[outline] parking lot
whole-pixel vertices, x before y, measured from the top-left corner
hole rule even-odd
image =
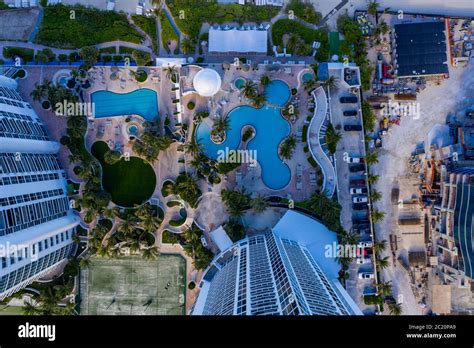
[[[345,230],[358,233],[360,241],[371,241],[367,207],[368,193],[364,161],[365,151],[364,134],[362,130],[349,130],[350,128],[361,129],[362,125],[361,102],[358,94],[352,94],[344,83],[338,83],[338,85],[330,90],[330,102],[332,122],[337,131],[341,133],[342,137],[338,144],[336,154],[335,152],[337,178],[338,182],[337,193],[338,200],[342,208],[341,213],[341,223]],[[372,277],[373,267],[371,254],[361,257],[349,267],[350,277],[347,281],[347,289],[349,293],[363,311],[367,312],[370,308],[363,304],[362,294],[374,292],[374,286]],[[352,99],[341,100],[348,97],[356,98],[355,103]],[[371,248],[366,248],[364,252],[372,252]],[[358,277],[368,277],[362,280]]]

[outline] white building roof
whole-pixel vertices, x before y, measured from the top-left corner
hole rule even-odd
[[[267,52],[267,43],[268,31],[264,30],[239,30],[235,29],[225,30],[219,30],[210,28],[209,33],[209,52],[240,52],[244,53],[248,52],[265,53]]]
[[[216,94],[220,90],[221,84],[221,78],[219,74],[215,70],[206,68],[201,70],[194,76],[193,81],[193,85],[195,90],[202,96],[206,97],[210,97]]]
[[[306,247],[312,256],[325,272],[329,279],[337,279],[340,266],[335,258],[330,258],[325,256],[325,248],[329,246],[337,245],[337,238],[336,233],[330,230],[323,224],[303,214],[290,210],[288,210],[285,214],[272,229],[277,236],[295,241]]]
[[[213,231],[209,234],[212,240],[216,245],[219,249],[221,251],[223,251],[229,249],[233,244],[232,240],[229,237],[222,226],[220,226],[220,227]]]

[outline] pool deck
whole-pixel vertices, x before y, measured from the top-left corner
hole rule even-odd
[[[253,168],[244,164],[236,171],[228,175],[227,182],[219,185],[215,185],[212,191],[218,193],[224,188],[231,188],[237,186],[246,188],[248,192],[253,192],[268,195],[277,195],[291,198],[295,200],[303,200],[308,198],[318,187],[311,184],[310,174],[317,170],[311,166],[307,159],[312,154],[303,152],[305,145],[297,133],[301,133],[305,124],[309,125],[305,118],[313,114],[305,109],[308,102],[312,101],[312,97],[300,87],[296,96],[299,100],[299,116],[294,123],[290,123],[292,132],[299,140],[292,159],[285,161],[292,173],[290,182],[284,189],[274,190],[267,187],[261,179],[259,165]],[[183,97],[183,105],[187,105],[188,101],[193,101],[197,107],[192,111],[185,109],[183,117],[184,122],[190,122],[195,112],[201,110],[209,110],[211,120],[219,116],[225,116],[238,105],[249,105],[239,90],[234,86],[234,80],[240,77],[254,81],[257,85],[261,76],[268,74],[272,80],[281,80],[287,83],[290,88],[298,88],[300,71],[308,70],[308,66],[294,66],[276,71],[266,71],[263,66],[259,66],[258,70],[250,70],[239,69],[232,65],[228,70],[224,70],[221,65],[215,66],[211,65],[208,67],[216,69],[220,74],[222,79],[221,91],[213,97],[208,99],[200,97],[194,93],[188,94]],[[192,86],[193,71],[186,77],[182,77],[184,86]],[[301,178],[296,175],[298,165],[301,165]],[[190,137],[192,132],[188,132]]]

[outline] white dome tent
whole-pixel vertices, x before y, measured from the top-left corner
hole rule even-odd
[[[219,74],[213,69],[206,68],[201,70],[194,76],[193,83],[194,88],[199,95],[206,97],[211,97],[215,95],[220,89],[221,85],[221,78]]]

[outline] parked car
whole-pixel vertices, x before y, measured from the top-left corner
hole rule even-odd
[[[366,264],[371,262],[371,258],[363,257],[359,257],[356,259],[356,263],[359,264]]]
[[[363,162],[363,158],[359,157],[348,157],[347,159],[348,163],[359,163]]]
[[[344,130],[347,131],[362,131],[362,126],[360,125],[344,125]]]
[[[346,116],[357,116],[358,114],[357,110],[345,110],[347,111],[343,111],[343,115]]]
[[[368,197],[366,196],[356,196],[352,198],[354,204],[355,203],[367,203],[368,201]]]
[[[354,232],[355,232],[359,234],[363,234],[370,233],[370,225],[368,224],[353,224],[353,228]]]
[[[351,187],[350,189],[350,193],[351,195],[356,194],[366,194],[367,192],[367,188],[365,187]]]
[[[349,167],[349,171],[352,172],[356,172],[365,171],[365,167],[364,164],[356,164],[354,165],[350,165]]]
[[[352,206],[353,210],[359,211],[362,210],[366,210],[368,208],[367,203],[353,203]]]
[[[360,278],[358,279],[374,279],[374,273],[372,272],[363,272],[359,273],[358,277]]]
[[[366,183],[365,179],[354,179],[350,180],[350,185],[353,186],[359,186],[366,185]]]
[[[358,99],[356,98],[358,97],[352,96],[348,97],[341,97],[340,100],[341,103],[357,103]]]

